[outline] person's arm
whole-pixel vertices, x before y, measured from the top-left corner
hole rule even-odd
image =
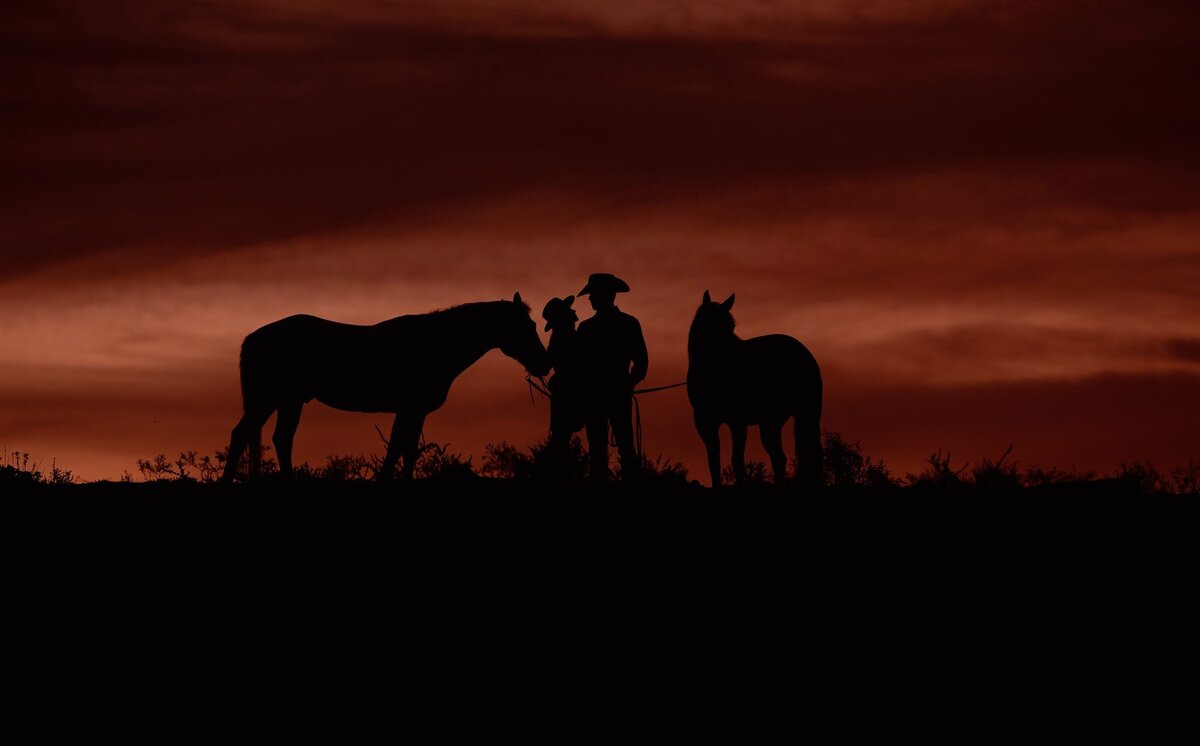
[[[631,330],[630,335],[632,344],[631,355],[632,361],[631,382],[634,387],[646,378],[648,371],[648,352],[640,324],[637,320],[631,317]]]

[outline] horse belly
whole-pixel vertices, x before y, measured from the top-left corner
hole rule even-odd
[[[441,406],[447,396],[445,391],[438,392],[410,381],[365,382],[359,381],[344,385],[327,386],[318,389],[315,398],[328,406],[341,410],[370,413],[413,411],[427,413]]]
[[[780,423],[796,412],[794,394],[789,387],[772,380],[759,379],[727,378],[718,384],[690,390],[689,395],[694,410],[700,419],[735,425],[760,425],[766,423]]]
[[[312,397],[327,405],[340,410],[360,412],[396,412],[396,400],[398,396],[398,388],[394,382],[387,382],[382,376],[364,375],[362,368],[354,367],[330,366],[321,371],[314,382]]]

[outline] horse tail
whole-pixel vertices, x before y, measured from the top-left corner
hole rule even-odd
[[[261,356],[258,349],[258,340],[253,333],[245,338],[240,351],[239,368],[244,417],[246,446],[252,473],[258,473],[262,454],[262,426],[267,416],[273,408],[268,402],[270,395],[265,384],[266,378],[260,368]]]
[[[820,420],[822,415],[823,383],[818,376],[815,389],[815,401],[806,402],[797,412],[793,421],[797,469],[796,480],[806,489],[818,489],[823,483],[823,452]]]
[[[239,366],[240,383],[244,412],[248,411],[250,407],[257,397],[253,395],[257,381],[253,371],[254,357],[253,350],[249,349],[253,340],[253,335],[249,335],[244,340],[240,349]]]

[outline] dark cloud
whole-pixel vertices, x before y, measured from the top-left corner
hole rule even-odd
[[[1179,338],[1170,340],[1165,345],[1168,355],[1179,360],[1192,363],[1200,363],[1200,338]]]
[[[190,3],[171,11],[118,2],[113,4],[57,3],[17,15],[5,31],[2,211],[6,250],[30,265],[111,248],[153,244],[158,252],[205,250],[391,219],[414,220],[516,190],[542,188],[625,202],[681,199],[754,185],[769,189],[815,187],[849,175],[859,180],[982,164],[1025,164],[1014,190],[1032,187],[1060,202],[1132,209],[1183,209],[1195,204],[1200,106],[1188,91],[1200,44],[1183,8],[1060,3],[1051,9],[937,13],[915,19],[881,13],[858,24],[785,14],[771,36],[760,33],[768,24],[716,23],[697,38],[680,37],[654,19],[611,24],[598,5],[581,14],[539,13],[524,3],[516,16],[467,3],[465,31],[438,14],[403,13],[391,22],[377,4],[354,5],[360,12],[292,12],[277,4]],[[1038,182],[1061,162],[1105,160],[1108,169],[1055,187]],[[824,194],[813,208],[838,207]],[[994,209],[1024,197],[1001,196]]]

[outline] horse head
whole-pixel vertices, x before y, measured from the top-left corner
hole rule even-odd
[[[504,323],[500,326],[498,346],[504,354],[518,361],[534,376],[543,376],[549,373],[551,367],[547,351],[537,332],[536,324],[530,315],[530,307],[523,302],[518,291],[510,302],[504,302],[507,311]]]
[[[724,302],[714,302],[707,290],[693,320],[689,334],[689,350],[694,351],[696,345],[726,341],[734,338],[735,320],[731,312],[735,299],[735,294],[731,294]]]

